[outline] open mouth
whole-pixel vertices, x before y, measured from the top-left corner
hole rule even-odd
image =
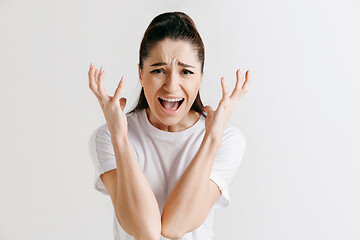
[[[176,101],[168,101],[163,99],[159,97],[158,99],[163,108],[169,111],[175,111],[180,107],[184,100],[184,98],[180,99],[182,100]]]

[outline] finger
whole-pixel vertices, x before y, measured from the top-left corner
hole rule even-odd
[[[104,79],[105,70],[101,68],[102,72],[100,72],[96,70],[96,75],[98,83],[98,88],[97,88],[101,98],[103,99],[101,100],[108,101],[110,99],[110,95],[109,97],[105,90],[104,85],[103,79]]]
[[[99,84],[98,79],[99,72],[97,68],[94,67],[94,73],[95,81],[97,85]]]
[[[222,92],[223,96],[222,99],[224,99],[228,97],[229,97],[229,93],[226,82],[224,77],[221,78]]]
[[[236,87],[237,89],[241,89],[242,85],[243,85],[245,80],[240,69],[240,67],[237,72],[237,83]]]
[[[237,80],[236,85],[230,97],[239,99],[245,94],[242,89],[242,87],[244,83],[245,80],[241,73],[241,71],[239,68],[236,73]]]
[[[244,78],[243,77],[240,69],[238,69],[236,73],[237,82],[236,83],[235,88],[233,92],[233,95],[235,92],[235,94],[239,92],[240,91],[242,86],[244,82]]]
[[[120,98],[122,89],[123,89],[124,84],[125,80],[124,76],[123,75],[120,81],[116,90],[115,89],[114,97],[114,101],[118,101]]]
[[[120,101],[120,105],[122,110],[124,110],[124,109],[126,105],[127,99],[125,98],[121,98]]]
[[[99,95],[97,89],[97,84],[96,82],[94,72],[95,74],[94,66],[92,65],[88,73],[89,83],[89,87],[97,97]]]
[[[209,105],[208,105],[204,107],[204,111],[207,113],[207,117],[208,116],[213,113],[213,108]]]
[[[247,92],[250,85],[252,79],[252,75],[249,69],[246,73],[246,81],[243,86],[242,89],[246,92]]]

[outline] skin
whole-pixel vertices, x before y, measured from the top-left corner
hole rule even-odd
[[[205,135],[200,148],[168,197],[160,220],[157,203],[150,186],[142,172],[132,151],[127,136],[127,123],[124,111],[126,99],[120,97],[125,82],[123,76],[112,98],[104,90],[103,81],[105,73],[103,69],[97,70],[91,63],[89,73],[89,86],[99,101],[109,128],[117,162],[117,175],[113,170],[103,175],[102,180],[109,191],[115,206],[123,210],[117,212],[119,222],[123,228],[138,239],[158,239],[159,231],[164,236],[171,239],[177,239],[200,226],[205,219],[211,207],[221,195],[216,184],[209,179],[217,149],[220,147],[224,129],[231,115],[241,98],[247,93],[251,80],[251,75],[249,70],[245,73],[246,81],[238,68],[236,75],[236,84],[230,96],[224,77],[221,77],[222,97],[215,111],[210,106],[206,106]],[[181,131],[193,125],[200,118],[199,114],[190,109],[201,84],[203,75],[200,68],[200,61],[190,43],[185,41],[165,39],[157,44],[152,50],[150,56],[144,60],[143,70],[139,70],[139,76],[149,107],[146,111],[151,124],[164,131],[176,132]],[[161,109],[157,98],[160,96],[164,97],[173,96],[185,98],[180,110],[176,115],[166,115]],[[193,66],[193,68],[181,66],[180,62]],[[160,62],[166,63],[161,66],[150,66]],[[140,223],[141,228],[136,227],[139,223],[139,219],[144,222]],[[133,179],[133,181],[126,181],[126,179]],[[136,184],[135,186],[125,184]],[[194,74],[189,74],[189,70]]]
[[[199,119],[200,115],[196,112],[190,109],[195,99],[203,78],[201,71],[201,64],[194,49],[191,44],[185,41],[178,41],[169,39],[165,39],[154,46],[149,57],[144,60],[142,71],[139,67],[139,74],[140,82],[144,90],[145,96],[148,102],[149,106],[147,113],[149,120],[154,126],[162,130],[172,132],[179,132],[193,125]],[[184,101],[179,108],[179,112],[175,115],[170,115],[162,111],[160,102],[158,101],[158,97],[169,97],[184,98]],[[160,66],[151,66],[159,63],[164,63]],[[189,65],[184,67],[184,64]]]

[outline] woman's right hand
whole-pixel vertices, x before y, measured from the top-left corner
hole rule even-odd
[[[122,137],[127,135],[128,128],[127,124],[127,120],[124,110],[126,103],[126,98],[120,98],[120,95],[123,88],[125,79],[122,77],[115,92],[113,97],[109,96],[106,92],[104,88],[103,82],[105,70],[101,68],[99,72],[94,66],[95,65],[90,64],[89,73],[88,71],[89,81],[89,86],[92,91],[97,98],[99,102],[106,120],[112,138],[115,137]]]

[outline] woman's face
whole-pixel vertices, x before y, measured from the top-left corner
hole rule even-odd
[[[139,75],[141,84],[144,89],[145,96],[149,105],[147,112],[150,122],[156,127],[166,131],[176,132],[186,129],[196,122],[199,116],[196,112],[190,110],[198,92],[202,81],[201,64],[196,51],[189,42],[182,40],[173,40],[168,38],[159,42],[152,48],[148,57],[144,61],[142,70],[139,69]]]

